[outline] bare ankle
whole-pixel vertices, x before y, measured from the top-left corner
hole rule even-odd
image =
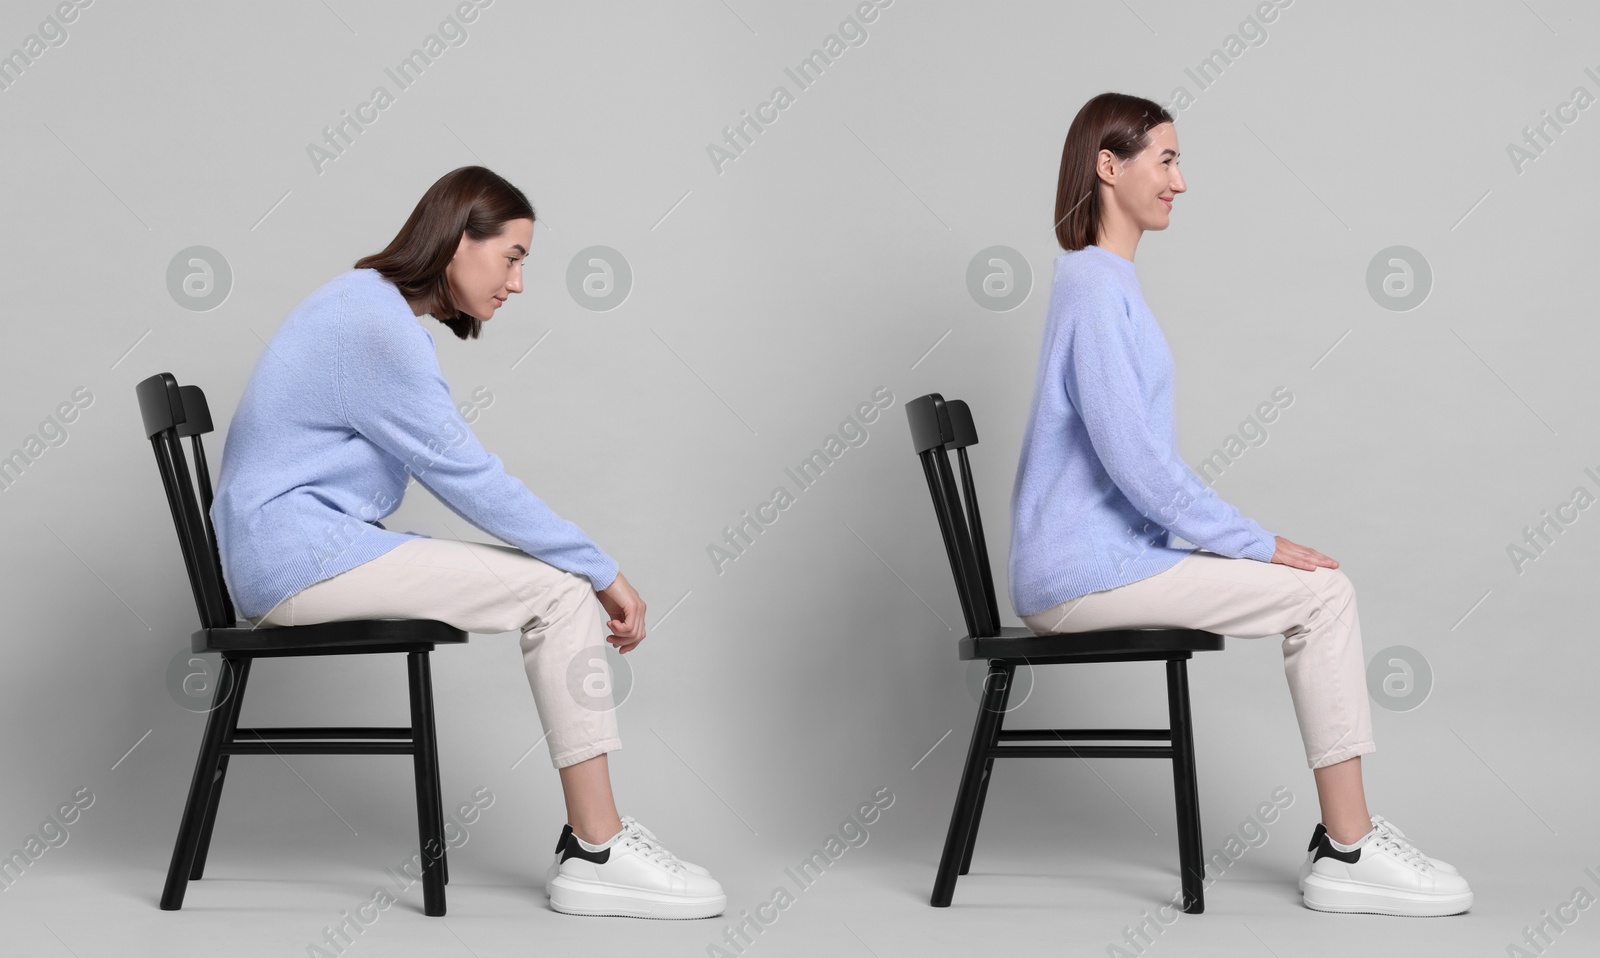
[[[619,819],[614,818],[609,821],[595,820],[587,820],[570,823],[575,835],[584,841],[592,845],[602,844],[621,831],[622,825]]]
[[[1361,826],[1353,826],[1342,823],[1338,825],[1328,825],[1328,835],[1332,840],[1345,845],[1351,845],[1361,840],[1370,830],[1370,824],[1365,824]]]

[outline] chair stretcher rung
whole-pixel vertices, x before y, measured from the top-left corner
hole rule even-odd
[[[1058,739],[1063,740],[1170,740],[1171,729],[1033,729],[999,730],[999,741],[1038,740]]]
[[[220,748],[221,754],[414,754],[417,748],[413,742],[402,742],[306,741],[295,741],[273,742],[256,740],[223,743]]]
[[[1173,746],[1106,746],[1057,744],[1053,745],[998,745],[986,751],[988,757],[1086,757],[1125,758],[1172,758],[1174,753]]]
[[[408,739],[412,737],[412,729],[408,727],[286,727],[238,728],[234,736],[236,741],[260,739],[310,739],[315,740],[338,739]]]

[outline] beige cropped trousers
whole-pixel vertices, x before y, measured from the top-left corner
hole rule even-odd
[[[1021,620],[1036,634],[1127,628],[1192,628],[1244,639],[1282,635],[1286,677],[1310,768],[1315,769],[1375,751],[1362,645],[1353,585],[1343,571],[1325,568],[1308,571],[1252,559],[1226,557],[1199,549],[1162,572],[1130,584],[1072,599]]]
[[[421,537],[409,540],[374,559],[301,590],[264,615],[248,620],[262,627],[305,625],[331,621],[373,618],[415,618],[440,620],[468,632],[490,634],[519,630],[523,662],[554,767],[561,768],[621,747],[606,662],[607,614],[587,577],[561,570],[510,546]]]

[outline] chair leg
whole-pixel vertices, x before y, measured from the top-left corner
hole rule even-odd
[[[424,667],[422,672],[424,697],[429,704],[427,725],[428,747],[433,756],[434,807],[437,813],[436,824],[442,842],[441,847],[440,864],[443,882],[448,885],[449,879],[448,856],[448,845],[444,841],[444,815],[439,766],[433,690],[431,682],[431,664],[424,652]]]
[[[209,796],[213,793],[221,749],[231,709],[226,705],[234,684],[233,668],[220,669],[212,708],[208,714],[204,733],[160,903],[162,910],[181,910],[189,877],[192,871]]]
[[[992,757],[985,760],[982,779],[977,802],[969,828],[959,871],[960,876],[969,873],[971,861],[991,779],[994,761]],[[1002,729],[1011,690],[1012,682],[1008,680],[1000,698],[999,713],[996,720],[994,741],[990,745],[997,744],[999,731]]]
[[[225,782],[231,755],[221,754],[218,761],[218,768],[213,787],[209,796],[192,868],[189,876],[191,880],[200,880],[203,875],[214,826],[218,806]],[[234,741],[253,657],[244,656],[233,662],[236,673],[233,692],[226,706],[229,712],[223,740],[227,744]],[[224,663],[231,661],[225,658]]]
[[[428,730],[431,722],[432,701],[425,693],[429,678],[428,652],[424,651],[407,652],[412,738],[416,745],[414,749],[414,765],[419,831],[419,840],[425,915],[432,917],[442,916],[446,913],[441,861],[443,850],[441,816],[438,806],[437,760]]]
[[[971,825],[968,831],[959,872],[961,876],[969,873],[971,860],[992,774],[993,760],[989,759],[985,764],[982,775],[982,781]]]
[[[1169,716],[1173,749],[1173,769],[1179,842],[1181,880],[1184,900],[1183,911],[1192,915],[1204,912],[1204,868],[1196,770],[1189,695],[1185,659],[1168,659],[1167,666]]]
[[[1000,722],[1015,666],[1002,660],[991,660],[969,750],[936,877],[931,903],[935,907],[946,907],[950,905],[960,865],[965,853],[975,820],[985,765],[989,760],[989,752],[997,742]]]

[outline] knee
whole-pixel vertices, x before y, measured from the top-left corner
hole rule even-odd
[[[569,617],[589,603],[599,604],[599,598],[587,576],[575,573],[565,573],[559,584],[560,594],[558,618]]]
[[[594,593],[590,581],[586,576],[576,573],[564,571],[559,579],[557,587],[565,594],[575,594],[581,596]]]
[[[563,571],[560,576],[551,581],[546,589],[529,609],[534,613],[520,628],[525,633],[533,629],[546,627],[569,618],[589,601],[599,602],[587,576]]]
[[[1342,569],[1320,568],[1316,575],[1326,577],[1327,585],[1331,590],[1341,594],[1354,597],[1354,586],[1352,581]]]
[[[1318,604],[1326,606],[1337,615],[1343,616],[1348,608],[1353,607],[1355,600],[1355,592],[1353,583],[1343,570],[1322,567],[1306,575],[1304,580],[1311,591],[1317,596]]]

